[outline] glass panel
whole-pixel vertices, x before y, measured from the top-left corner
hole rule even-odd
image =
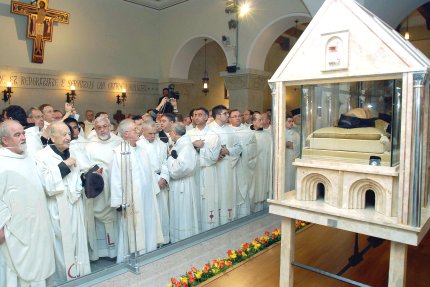
[[[392,166],[399,163],[399,149],[401,102],[401,80],[386,80],[380,81],[352,82],[302,86],[302,121],[301,158],[327,159],[354,163]]]
[[[391,145],[392,143],[391,150],[392,150],[391,165],[392,166],[398,165],[400,161],[400,136],[401,114],[401,105],[402,97],[401,99],[402,91],[402,80],[395,80],[393,87],[392,115],[391,132]]]

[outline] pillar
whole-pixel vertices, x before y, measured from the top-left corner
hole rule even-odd
[[[220,77],[224,78],[224,82],[229,94],[229,109],[238,109],[242,111],[247,109],[263,111],[264,90],[268,87],[267,81],[270,77],[270,73],[262,71],[248,69],[243,71],[239,70],[235,73],[221,72]]]

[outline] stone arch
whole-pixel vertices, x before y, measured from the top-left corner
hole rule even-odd
[[[301,183],[301,200],[317,200],[317,188],[318,184],[322,184],[324,186],[325,192],[324,200],[326,203],[330,203],[330,199],[332,194],[332,185],[329,179],[323,175],[319,173],[311,173],[302,178]]]
[[[349,194],[350,194],[349,199],[348,207],[354,209],[365,209],[365,198],[367,190],[372,190],[375,194],[375,211],[382,214],[386,214],[390,212],[385,209],[386,203],[385,205],[386,199],[386,192],[382,185],[375,181],[370,179],[361,179],[354,182],[350,187]]]
[[[304,13],[291,13],[278,18],[274,20],[265,27],[264,27],[253,41],[250,47],[249,52],[246,58],[246,68],[258,70],[263,71],[266,57],[270,48],[276,39],[284,32],[288,29],[295,26],[295,19],[302,23],[303,22],[310,22],[311,18],[310,14]]]
[[[208,42],[214,41],[220,46],[223,52],[227,59],[227,62],[230,63],[235,60],[229,59],[228,54],[225,49],[223,45],[217,40],[207,35],[199,35],[186,40],[180,47],[176,52],[171,63],[169,74],[169,78],[176,79],[188,79],[189,69],[192,61],[194,57],[197,53],[205,44],[204,39],[208,39]]]

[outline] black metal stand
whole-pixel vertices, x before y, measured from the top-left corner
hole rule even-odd
[[[348,259],[348,264],[343,267],[342,270],[336,274],[340,276],[344,273],[351,267],[358,265],[363,259],[364,255],[372,248],[376,248],[384,242],[384,240],[376,237],[369,236],[367,240],[368,240],[368,244],[363,250],[359,251],[358,237],[358,233],[356,233],[355,236],[354,252],[352,256]]]

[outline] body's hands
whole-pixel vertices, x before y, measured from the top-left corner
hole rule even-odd
[[[158,180],[158,184],[160,188],[161,189],[166,188],[168,184],[166,180],[164,178],[160,178],[159,182]]]
[[[194,147],[199,149],[204,147],[204,139],[199,139],[201,140],[197,140],[193,142]]]
[[[63,161],[69,168],[76,166],[76,159],[75,159],[71,157]]]

